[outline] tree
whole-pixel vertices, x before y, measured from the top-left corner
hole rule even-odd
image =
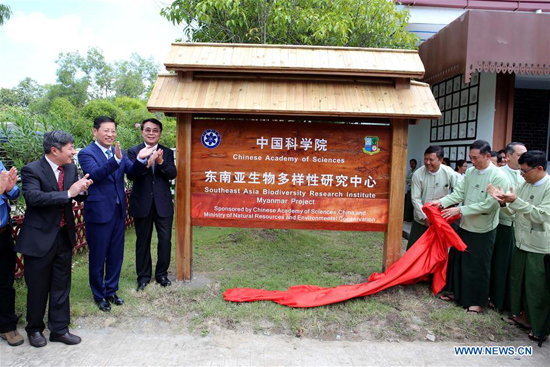
[[[170,5],[160,10],[161,14],[174,24],[183,24],[185,34],[194,42],[288,44],[390,48],[417,48],[419,40],[417,36],[404,29],[410,16],[408,9],[398,10],[393,1],[387,0],[176,0]]]
[[[43,96],[45,93],[45,89],[34,80],[27,77],[19,82],[19,84],[13,89],[4,88],[0,89],[0,106],[27,107],[32,103]]]
[[[117,120],[125,113],[121,109],[114,105],[111,101],[104,99],[97,99],[89,102],[80,110],[80,116],[84,119],[91,122],[96,118],[100,116],[108,116],[116,120]]]
[[[12,13],[10,7],[6,5],[0,4],[0,25],[3,25],[6,21],[10,19]]]
[[[113,68],[105,59],[102,50],[94,47],[88,49],[86,58],[81,60],[81,68],[86,75],[89,86],[89,94],[92,99],[99,98],[107,98],[112,94],[114,79]]]
[[[152,86],[157,77],[160,68],[159,67],[152,57],[145,59],[135,53],[130,56],[130,60],[119,61],[115,63],[115,69],[114,73],[115,77],[114,86],[115,92],[117,97],[121,97],[125,96],[133,98],[144,98],[146,94]]]
[[[77,114],[76,108],[67,98],[63,97],[56,97],[51,103],[50,107],[49,114],[65,120],[72,120]]]

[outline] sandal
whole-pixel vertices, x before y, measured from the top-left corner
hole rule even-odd
[[[468,308],[466,309],[466,313],[479,314],[481,313],[481,309],[479,310]]]
[[[548,336],[546,336],[542,338],[535,336],[532,331],[528,334],[528,338],[533,341],[538,342],[544,341],[546,340]]]
[[[440,294],[438,297],[439,299],[449,302],[454,301],[454,296]]]
[[[525,324],[517,320],[516,318],[512,317],[502,317],[501,319],[511,325],[517,326],[518,327],[523,330],[531,330],[531,326],[527,324]]]

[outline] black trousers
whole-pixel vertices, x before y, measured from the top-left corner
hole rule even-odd
[[[13,247],[13,240],[11,236],[11,228],[9,228],[0,234],[0,333],[4,333],[15,330],[19,318],[15,315],[15,289],[13,288],[16,257]]]
[[[155,272],[155,279],[157,280],[163,277],[167,276],[171,255],[171,240],[173,216],[163,217],[158,216],[154,201],[153,201],[149,215],[144,218],[134,218],[136,234],[136,261],[137,283],[148,283],[152,277],[151,242],[154,223],[157,233],[158,240],[157,253],[157,260]]]
[[[36,332],[41,332],[45,329],[44,318],[47,303],[49,297],[48,328],[52,333],[61,334],[68,332],[68,326],[70,322],[70,312],[69,297],[71,286],[71,268],[72,248],[66,227],[58,232],[51,250],[43,257],[24,256],[25,274],[28,290],[27,301],[27,324],[26,329],[27,333]]]

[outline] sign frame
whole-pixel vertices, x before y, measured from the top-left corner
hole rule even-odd
[[[177,158],[176,162],[178,173],[176,180],[176,195],[177,201],[175,206],[176,242],[176,279],[190,281],[192,277],[192,268],[193,248],[192,241],[193,223],[191,211],[192,184],[191,180],[192,168],[192,159],[191,159],[193,115],[188,113],[180,113],[176,114],[177,122]],[[390,181],[388,207],[388,223],[384,232],[383,269],[388,267],[401,257],[405,182],[407,154],[408,125],[415,122],[409,119],[379,119],[390,124],[391,134],[390,165]],[[335,122],[342,119],[331,119]],[[260,120],[263,116],[255,116]],[[313,116],[311,120],[317,120]],[[284,118],[278,116],[279,120]]]

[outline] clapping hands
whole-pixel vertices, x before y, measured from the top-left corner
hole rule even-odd
[[[17,170],[14,166],[8,171],[2,171],[0,174],[0,194],[3,194],[4,192],[8,192],[12,190],[16,184],[18,179]]]
[[[87,191],[89,186],[93,184],[93,180],[89,179],[88,180],[89,174],[86,174],[84,177],[72,184],[70,188],[69,189],[69,193],[71,198],[78,196],[81,192],[83,192]]]
[[[122,160],[123,154],[122,156],[122,151],[120,142],[118,141],[117,140],[115,147],[115,156],[120,160]]]
[[[0,173],[0,195],[4,193],[8,182],[8,172],[4,171],[3,171],[1,172]]]
[[[501,204],[511,203],[515,201],[517,197],[513,187],[511,185],[510,187],[510,191],[509,193],[505,193],[501,186],[497,188],[491,184],[490,183],[487,187],[487,192]]]

